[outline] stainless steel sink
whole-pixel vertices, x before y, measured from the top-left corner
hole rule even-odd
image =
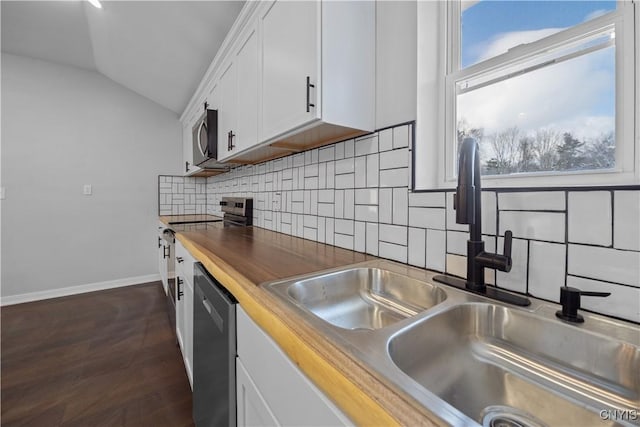
[[[497,426],[591,426],[640,425],[640,328],[634,324],[584,312],[585,322],[579,325],[565,323],[555,316],[558,305],[532,299],[529,307],[512,306],[448,286],[432,284],[434,273],[387,261],[375,260],[325,272],[263,284],[263,288],[291,307],[319,331],[368,369],[374,375],[411,401],[436,415],[446,424],[460,426],[483,424]]]
[[[606,338],[558,321],[499,305],[484,303],[469,303],[459,305],[419,322],[398,333],[389,340],[388,348],[391,359],[403,372],[427,389],[481,424],[484,417],[498,417],[503,420],[517,417],[523,425],[599,425],[604,423],[599,414],[601,409],[614,408],[637,410],[640,406],[640,378],[637,373],[640,362],[640,348],[618,340]]]
[[[438,286],[378,268],[360,267],[325,274],[289,283],[283,283],[272,286],[273,290],[282,294],[320,318],[338,327],[346,329],[380,329],[417,314],[438,304],[446,299],[446,293]]]

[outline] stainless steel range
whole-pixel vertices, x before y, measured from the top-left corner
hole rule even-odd
[[[220,203],[221,209],[224,214],[224,221],[247,226],[252,225],[253,213],[253,198],[235,197],[222,197],[222,201]]]

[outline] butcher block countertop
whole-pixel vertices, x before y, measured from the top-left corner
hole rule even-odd
[[[187,223],[195,223],[213,221],[221,221],[224,219],[222,217],[206,214],[193,214],[191,215],[173,215],[161,216],[159,217],[162,222],[166,224]]]
[[[382,426],[395,425],[442,425],[441,421],[425,408],[398,393],[376,377],[355,358],[339,348],[291,308],[259,287],[261,283],[377,259],[371,256],[255,227],[239,227],[225,228],[219,223],[207,223],[195,228],[181,225],[173,226],[177,238],[194,257],[235,296],[248,315],[269,334],[296,365],[357,424]],[[168,224],[167,217],[160,217],[162,221]]]

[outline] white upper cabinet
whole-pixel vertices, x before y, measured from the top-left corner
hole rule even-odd
[[[263,125],[261,140],[268,140],[292,130],[319,117],[320,105],[316,95],[319,83],[319,36],[318,31],[321,9],[320,2],[274,1],[260,16],[262,32],[262,96],[261,109]]]
[[[258,85],[259,81],[259,59],[258,36],[256,27],[251,27],[246,36],[241,38],[241,43],[235,58],[236,63],[237,81],[237,113],[236,150],[241,151],[258,143],[258,114],[259,105],[258,101],[259,97]]]
[[[218,86],[220,101],[218,108],[219,127],[218,138],[218,160],[240,163],[254,163],[361,135],[375,130],[375,97],[376,5],[374,1],[293,1],[277,0],[265,2],[248,2],[237,20],[206,75],[198,93],[203,93],[213,84]],[[198,96],[194,96],[189,108],[193,110]]]
[[[223,160],[228,157],[234,152],[237,133],[237,82],[236,65],[235,60],[227,63],[218,83],[220,98],[218,112],[218,160]]]
[[[239,45],[219,80],[220,91],[221,95],[218,107],[219,114],[218,147],[218,160],[222,161],[236,153],[254,145],[258,143],[258,89],[259,71],[258,38],[255,27],[250,27],[248,31],[241,37]]]

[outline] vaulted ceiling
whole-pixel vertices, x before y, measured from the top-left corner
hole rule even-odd
[[[103,1],[101,10],[82,0],[28,1],[2,1],[0,3],[1,11],[1,32],[2,52],[32,57],[99,72],[103,75],[177,113],[182,113],[244,4],[239,1]]]

